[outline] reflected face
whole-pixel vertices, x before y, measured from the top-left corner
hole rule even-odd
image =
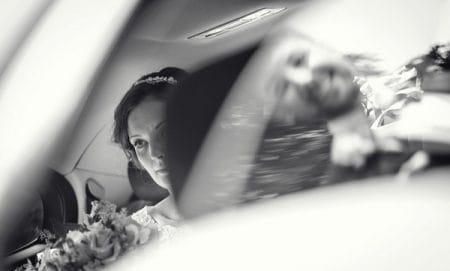
[[[149,96],[142,101],[136,108],[132,110],[128,118],[128,134],[130,142],[134,148],[140,165],[149,173],[156,183],[165,188],[169,187],[167,166],[165,158],[165,101],[151,96]]]

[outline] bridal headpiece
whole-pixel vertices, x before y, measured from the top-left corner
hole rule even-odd
[[[153,77],[149,77],[145,79],[139,80],[134,83],[133,86],[139,85],[145,83],[150,85],[159,83],[164,82],[168,83],[172,85],[176,85],[178,82],[177,80],[172,77],[160,76],[157,76]]]

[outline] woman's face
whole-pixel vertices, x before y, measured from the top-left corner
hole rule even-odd
[[[149,173],[156,183],[165,188],[169,188],[169,184],[167,166],[165,159],[165,101],[149,96],[142,101],[136,108],[132,110],[128,118],[128,134],[130,142],[134,147],[138,160],[143,168]]]

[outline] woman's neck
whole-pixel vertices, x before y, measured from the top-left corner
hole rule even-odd
[[[181,219],[181,217],[178,211],[178,209],[173,196],[172,197],[172,193],[170,193],[169,196],[157,204],[155,207],[157,207],[164,215],[173,220],[177,220]]]

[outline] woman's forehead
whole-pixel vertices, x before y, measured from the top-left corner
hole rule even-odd
[[[159,123],[165,119],[165,102],[159,99],[152,97],[147,97],[135,108],[131,111],[128,120],[128,132],[129,136],[136,134],[141,134],[149,131],[149,129],[154,129]]]

